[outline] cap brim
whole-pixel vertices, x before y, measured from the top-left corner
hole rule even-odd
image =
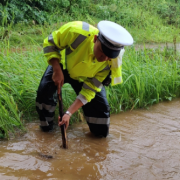
[[[110,49],[103,44],[101,42],[101,45],[103,52],[106,56],[110,58],[114,58],[118,57],[118,56],[120,52],[120,50],[114,50]]]

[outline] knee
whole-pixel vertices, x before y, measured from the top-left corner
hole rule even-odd
[[[110,112],[110,107],[108,103],[106,106],[105,112],[109,112],[108,113]]]
[[[88,123],[89,127],[89,128],[92,134],[93,133],[95,136],[100,137],[107,137],[109,133],[109,124],[92,124]]]

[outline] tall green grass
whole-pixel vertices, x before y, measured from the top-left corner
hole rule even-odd
[[[60,2],[56,2],[56,6],[52,6],[52,10],[54,7],[58,8],[48,15],[48,19],[43,21],[43,25],[37,23],[36,19],[27,21],[17,20],[15,25],[13,22],[13,18],[8,17],[8,11],[6,5],[2,11],[0,7],[0,16],[4,17],[0,21],[1,21],[0,28],[0,39],[4,40],[9,41],[11,46],[25,46],[28,44],[42,44],[43,39],[54,30],[58,29],[63,23],[71,21],[78,20],[85,21],[91,24],[95,25],[101,20],[110,20],[119,24],[125,27],[131,33],[133,37],[136,42],[157,42],[173,42],[173,39],[176,38],[176,42],[180,42],[180,36],[178,36],[180,29],[180,1],[174,2],[176,1],[164,0],[153,0],[149,1],[145,0],[121,0],[123,1],[115,0],[98,1],[94,0],[82,0],[78,3],[72,2],[71,4],[71,8],[67,7],[62,7]],[[17,19],[19,14],[14,13],[14,18]],[[5,41],[0,41],[0,47],[4,42]],[[82,2],[86,4],[86,6],[82,6]],[[66,3],[70,1],[69,0],[66,1]],[[25,1],[23,4],[26,5]]]
[[[180,29],[180,1],[160,0],[154,0],[150,1],[144,0],[121,0],[123,1],[115,0],[99,0],[84,0],[80,2],[87,5],[80,8],[80,4],[72,3],[70,8],[58,6],[59,1],[56,6],[57,10],[52,10],[56,13],[48,14],[48,21],[44,21],[43,25],[38,24],[36,20],[26,22],[18,21],[18,15],[14,12],[12,17],[8,16],[9,11],[6,6],[2,7],[0,4],[0,19],[1,23],[0,30],[0,119],[0,137],[8,137],[9,132],[14,133],[14,128],[17,127],[23,131],[23,126],[24,120],[33,119],[37,118],[35,107],[35,102],[36,92],[40,80],[47,66],[46,61],[41,50],[43,39],[54,30],[58,29],[63,23],[76,20],[86,21],[95,26],[101,20],[105,19],[113,21],[125,27],[132,35],[136,43],[167,42],[175,43],[180,41],[180,36],[178,36]],[[145,107],[163,100],[170,100],[175,97],[179,97],[180,93],[180,72],[179,53],[175,54],[175,50],[165,48],[163,51],[145,49],[137,51],[133,47],[126,48],[126,52],[123,58],[123,74],[124,84],[106,88],[107,92],[107,96],[111,109],[111,113],[115,113],[129,109]],[[69,85],[63,85],[63,96],[65,109],[75,100],[76,96],[72,89]],[[78,111],[75,116],[71,118],[71,123],[82,117],[81,111]],[[16,25],[12,22],[16,18]]]
[[[132,47],[127,49],[123,58],[123,77],[124,81],[122,85],[106,88],[107,92],[107,96],[111,109],[111,113],[115,113],[129,109],[145,107],[163,100],[170,100],[174,97],[178,97],[180,94],[180,71],[179,54],[174,55],[172,50],[163,49],[163,51],[159,50],[149,50],[145,48],[142,50],[137,51]],[[35,110],[35,104],[36,92],[41,78],[47,66],[47,63],[43,56],[43,54],[40,50],[41,46],[27,46],[25,50],[22,48],[14,48],[10,50],[7,43],[6,48],[1,48],[0,59],[0,103],[0,133],[5,132],[5,136],[7,136],[9,132],[14,132],[14,128],[17,127],[23,129],[24,120],[37,119],[37,114]],[[63,85],[63,96],[65,108],[67,108],[74,100],[76,96],[70,85]],[[71,119],[71,123],[81,117],[81,111],[77,112],[75,117]]]
[[[0,110],[1,111],[0,118],[3,123],[0,123],[0,132],[2,128],[6,132],[7,137],[8,132],[13,130],[14,125],[21,127],[23,127],[22,125],[23,119],[32,118],[34,113],[34,104],[35,104],[34,100],[35,98],[37,85],[41,76],[45,68],[45,63],[41,63],[43,58],[42,54],[34,48],[29,49],[29,51],[25,51],[22,49],[17,49],[15,48],[10,52],[8,48],[4,48],[0,54],[0,86],[1,90],[0,97],[1,101]],[[43,68],[44,65],[44,69]]]
[[[15,101],[13,96],[11,95],[10,94],[8,90],[5,90],[3,86],[5,86],[10,89],[11,88],[6,86],[8,85],[4,83],[1,83],[0,88],[0,93],[1,91],[0,98],[0,134],[0,138],[3,137],[9,137],[9,132],[13,133],[14,135],[15,131],[15,127],[16,129],[18,128],[22,131],[26,130],[25,129],[23,126],[22,118],[21,120],[22,112],[19,111],[17,103]]]
[[[175,97],[179,97],[180,93],[180,63],[178,60],[177,56],[172,53],[169,56],[167,49],[162,50],[153,50],[149,49],[144,49],[136,52],[134,48],[128,48],[123,58],[123,77],[124,81],[122,85],[107,88],[107,96],[110,103],[111,108],[111,112],[116,113],[124,110],[138,108],[146,107],[155,103],[165,100],[171,100]]]

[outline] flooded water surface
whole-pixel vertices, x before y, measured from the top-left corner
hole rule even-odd
[[[92,180],[131,180],[158,180],[167,179],[180,180],[180,99],[174,101],[161,103],[153,106],[146,110],[138,110],[126,112],[111,116],[110,135],[106,138],[97,138],[90,134],[87,126],[85,122],[76,124],[69,128],[67,132],[68,136],[69,149],[66,150],[61,148],[61,135],[58,127],[55,132],[45,133],[39,130],[38,122],[27,124],[28,132],[22,137],[13,140],[5,141],[0,141],[0,179],[5,180],[33,180],[37,179],[44,180],[56,180],[60,179],[67,180],[73,179],[74,180]]]

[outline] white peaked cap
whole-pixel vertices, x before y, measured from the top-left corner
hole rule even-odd
[[[113,45],[117,47],[128,46],[133,44],[133,39],[130,33],[123,27],[118,24],[115,23],[110,21],[102,20],[104,21],[100,21],[97,26],[101,35],[103,35],[104,38]],[[105,43],[104,45],[106,45]]]

